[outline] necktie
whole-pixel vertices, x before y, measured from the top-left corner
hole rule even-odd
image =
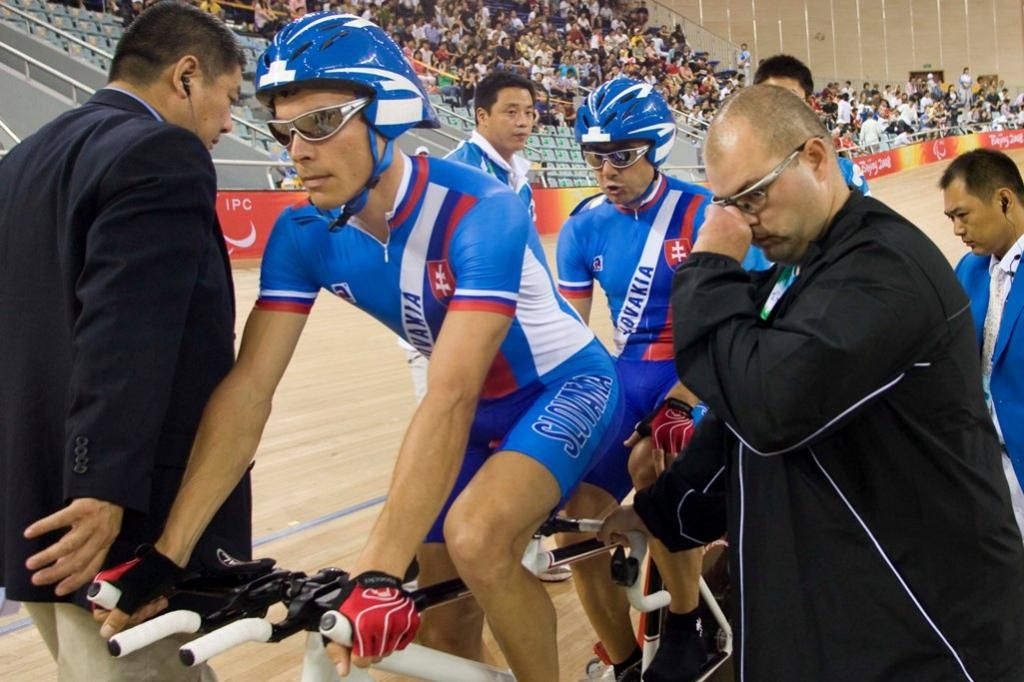
[[[996,268],[990,278],[990,287],[988,308],[984,323],[984,334],[982,360],[983,371],[987,376],[991,375],[994,350],[998,336],[1000,323],[1007,296],[1007,290],[1011,279],[1008,273],[1001,268]]]
[[[1007,292],[1011,279],[1006,271],[998,267],[991,273],[990,282],[989,302],[983,328],[982,364],[984,396],[991,415],[998,428],[998,422],[995,417],[994,408],[990,387],[992,374],[994,350],[998,336],[1001,319],[1007,296]],[[1000,430],[1000,439],[1002,442],[1002,435]]]

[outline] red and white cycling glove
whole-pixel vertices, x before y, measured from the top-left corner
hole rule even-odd
[[[353,578],[341,591],[337,599],[335,609],[347,618],[352,627],[352,652],[354,656],[365,657],[386,656],[405,647],[413,641],[420,623],[420,615],[411,595],[403,589],[399,578],[377,571],[367,571]]]
[[[661,404],[638,424],[635,429],[639,435],[652,438],[653,447],[662,450],[671,455],[676,455],[684,449],[691,439],[694,431],[693,408],[687,403],[676,398],[668,397]]]

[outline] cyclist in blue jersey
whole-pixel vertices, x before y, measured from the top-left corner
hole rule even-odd
[[[531,163],[520,154],[525,147],[537,116],[535,106],[535,89],[532,81],[512,72],[497,71],[480,80],[475,89],[473,107],[476,125],[469,139],[463,141],[445,158],[472,166],[494,177],[515,192],[529,209],[532,220],[537,220],[532,188],[528,178]],[[408,356],[414,384],[426,384],[426,363],[414,349]],[[544,582],[561,582],[572,577],[569,567],[557,567],[537,574]]]
[[[622,432],[568,505],[573,516],[601,515],[622,500],[634,485],[640,489],[652,483],[668,459],[680,453],[692,432],[698,398],[678,381],[673,360],[670,296],[673,271],[686,260],[699,231],[711,195],[706,189],[667,176],[659,170],[673,146],[676,130],[672,113],[659,93],[643,82],[620,77],[604,84],[587,97],[577,112],[576,135],[585,161],[593,169],[602,193],[580,203],[560,232],[557,253],[559,288],[585,321],[589,320],[595,278],[607,294],[615,329],[616,366],[622,386],[626,412]],[[672,555],[655,541],[651,550],[673,597],[658,653],[646,672],[644,680],[685,680],[704,663],[706,656],[696,613],[702,557],[701,549]],[[640,679],[630,668],[641,658],[625,603],[609,582],[605,558],[576,566],[576,584],[585,609],[620,679]],[[746,267],[769,268],[759,251],[751,250]],[[647,428],[632,430],[637,422],[647,422]]]
[[[779,54],[763,60],[759,65],[754,77],[754,84],[766,84],[784,88],[791,91],[806,102],[814,91],[813,77],[811,71],[803,62],[789,55]],[[861,169],[855,162],[837,153],[837,161],[847,186],[867,196],[871,195],[870,189]]]
[[[358,17],[324,12],[297,19],[279,32],[257,64],[257,95],[274,113],[268,127],[290,153],[314,206],[276,225],[263,257],[259,298],[246,326],[236,366],[215,392],[206,409],[182,488],[161,541],[124,575],[164,576],[187,556],[194,531],[250,463],[269,413],[271,400],[321,288],[370,313],[431,359],[430,382],[403,439],[384,506],[336,607],[354,626],[352,651],[331,643],[327,651],[345,673],[352,663],[363,666],[407,645],[418,630],[419,615],[399,579],[418,552],[423,584],[460,575],[475,596],[424,617],[423,641],[459,654],[483,658],[481,631],[484,614],[518,680],[547,681],[558,667],[553,604],[539,581],[520,565],[532,532],[566,499],[617,429],[622,414],[613,361],[557,291],[528,212],[519,198],[495,179],[456,162],[402,154],[394,140],[411,127],[438,124],[422,86],[396,44],[377,26]],[[322,212],[341,207],[336,219]]]

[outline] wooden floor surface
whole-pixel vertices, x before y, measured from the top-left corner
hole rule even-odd
[[[255,553],[276,558],[280,566],[307,571],[329,565],[344,567],[354,560],[378,511],[403,430],[415,406],[403,352],[397,347],[394,335],[354,308],[323,294],[316,305],[292,363],[281,384],[254,468],[254,537],[260,539],[308,524],[312,526],[259,547]],[[945,164],[935,164],[872,182],[874,195],[911,219],[935,240],[952,263],[965,251],[942,213],[942,196],[936,185]],[[277,645],[245,645],[213,661],[220,680],[298,680],[303,638],[296,637]],[[559,615],[560,681],[580,680],[594,639],[569,582],[549,587]],[[11,681],[56,680],[55,668],[34,629],[26,628],[0,636],[0,679]],[[240,331],[257,293],[258,273],[253,267],[235,270]],[[603,301],[596,300],[593,318],[600,339],[609,342],[611,328]],[[0,628],[25,617],[24,612],[0,619]],[[546,237],[545,246],[553,263],[554,238]],[[1017,163],[1024,161],[1024,152],[1016,152]],[[332,514],[337,518],[316,524]]]

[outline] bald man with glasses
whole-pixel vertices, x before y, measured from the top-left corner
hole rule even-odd
[[[609,517],[601,534],[606,539],[632,529],[647,530],[673,550],[692,548],[728,531],[734,584],[738,591],[736,668],[740,680],[1024,680],[1024,557],[1001,467],[999,445],[980,390],[980,368],[968,300],[943,256],[921,231],[883,204],[847,188],[821,123],[796,95],[775,86],[758,85],[729,99],[709,131],[706,144],[707,176],[715,196],[690,257],[676,273],[673,290],[674,348],[679,377],[710,407],[684,455],[649,488]],[[738,262],[752,242],[778,264],[766,273],[747,273]]]

